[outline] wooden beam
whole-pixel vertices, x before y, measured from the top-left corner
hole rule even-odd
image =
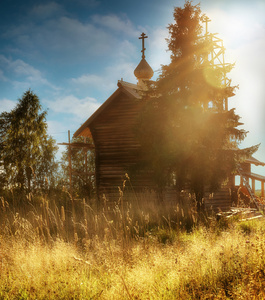
[[[252,190],[255,196],[255,179],[253,178],[251,179],[252,183]]]
[[[240,186],[243,187],[243,178],[244,177],[240,176]]]
[[[96,147],[92,144],[82,143],[75,142],[71,143],[70,142],[68,143],[58,143],[58,145],[72,146],[70,147],[73,148],[82,148],[89,149],[93,149]]]
[[[71,150],[70,135],[70,130],[68,130],[68,142],[69,140],[68,147],[68,153],[69,169],[69,178],[70,192],[71,200],[72,198],[72,170],[71,155]]]

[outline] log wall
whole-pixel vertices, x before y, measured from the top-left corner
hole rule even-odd
[[[90,126],[91,131],[95,145],[96,155],[96,174],[97,186],[99,195],[105,194],[109,197],[117,197],[118,191],[118,187],[122,186],[125,175],[138,160],[139,143],[138,143],[134,133],[134,130],[138,115],[142,105],[140,100],[131,97],[121,92],[106,109],[94,120]],[[139,178],[131,178],[131,181],[134,186],[138,188],[142,187],[143,188],[151,184],[147,176],[141,176],[133,175]]]

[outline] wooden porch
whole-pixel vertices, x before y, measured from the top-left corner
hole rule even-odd
[[[251,183],[251,188],[254,195],[260,197],[258,198],[264,199],[264,190],[265,176],[253,173],[246,172],[242,174],[244,175],[244,176],[247,180],[250,185]],[[257,195],[256,184],[256,182],[260,182],[261,189],[260,190],[260,195]],[[240,176],[240,186],[243,187],[244,183],[242,176]]]
[[[251,172],[251,165],[253,164],[257,166],[265,166],[265,163],[261,162],[256,159],[252,157],[248,159],[243,163],[242,163],[238,169],[238,173],[237,174],[240,178],[240,184],[238,188],[240,188],[240,190],[245,196],[249,197],[251,202],[254,202],[257,208],[264,211],[265,207],[264,194],[265,194],[264,190],[265,176]],[[257,188],[256,190],[257,185],[260,186],[260,193],[258,194]]]

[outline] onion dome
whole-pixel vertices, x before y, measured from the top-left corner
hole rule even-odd
[[[134,74],[138,80],[150,80],[152,77],[154,73],[152,69],[145,59],[146,58],[142,58],[142,59],[134,71]]]

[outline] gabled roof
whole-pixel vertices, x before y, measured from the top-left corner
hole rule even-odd
[[[258,160],[252,156],[244,161],[247,163],[254,164],[254,165],[259,166],[265,166],[265,163]]]
[[[141,86],[127,82],[123,81],[124,80],[119,80],[117,86],[118,84],[118,87],[122,88],[128,93],[138,99],[142,98],[141,97],[141,93],[143,90],[143,88]]]
[[[141,94],[142,88],[139,86],[135,84],[129,83],[122,80],[119,80],[117,86],[118,84],[118,89],[97,109],[81,126],[74,134],[73,136],[76,137],[80,136],[91,137],[91,133],[89,127],[90,125],[95,119],[97,117],[111,104],[116,97],[122,93],[124,93],[130,97],[136,99],[141,99]]]

